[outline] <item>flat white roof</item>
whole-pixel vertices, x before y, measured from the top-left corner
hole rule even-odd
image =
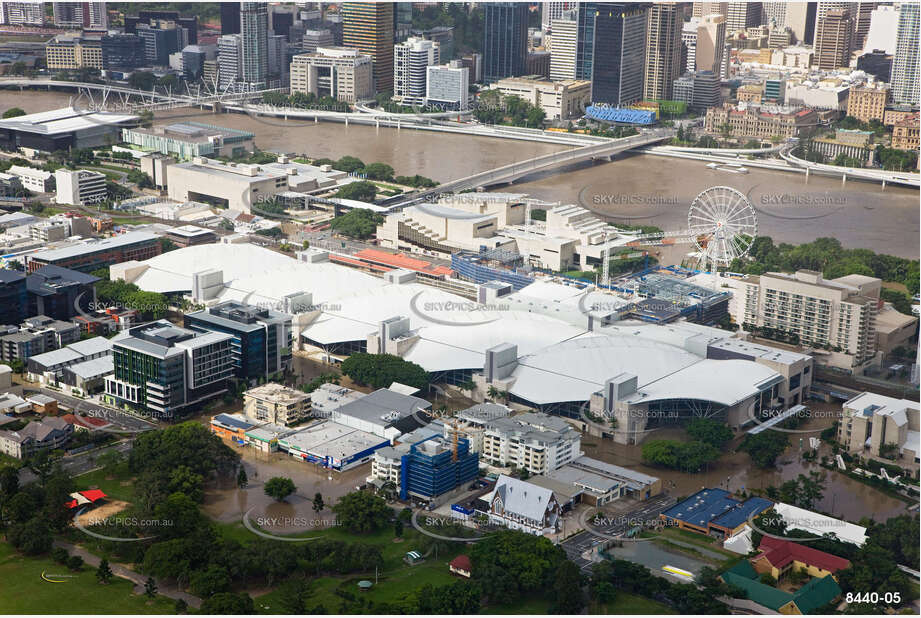
[[[90,112],[69,107],[21,116],[10,119],[0,120],[0,128],[51,135],[67,132],[96,128],[107,125],[113,125],[137,120],[138,116],[131,114],[122,114],[103,112]]]

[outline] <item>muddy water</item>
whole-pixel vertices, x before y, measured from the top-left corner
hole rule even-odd
[[[698,473],[688,473],[649,466],[642,462],[642,445],[622,445],[592,437],[584,437],[583,448],[586,455],[661,478],[664,489],[677,497],[690,495],[705,487],[718,487],[732,491],[766,490],[770,485],[777,487],[801,474],[808,475],[810,471],[826,472],[826,480],[823,498],[817,505],[818,510],[855,522],[866,516],[879,521],[908,512],[906,503],[843,475],[815,464],[802,461],[801,454],[809,449],[809,437],[818,437],[822,429],[831,425],[840,406],[810,401],[810,408],[823,411],[822,418],[808,419],[798,429],[816,431],[808,433],[790,434],[790,446],[778,459],[776,468],[767,470],[755,467],[747,453],[735,451],[742,439],[741,435],[736,437],[726,449],[727,454]],[[668,439],[687,440],[686,434],[680,428],[667,428],[651,433],[647,440]],[[818,454],[832,457],[830,448],[823,444]]]
[[[852,181],[842,185],[839,179],[813,176],[807,181],[803,175],[751,168],[747,175],[707,169],[704,162],[631,154],[614,162],[579,165],[513,185],[515,191],[527,192],[543,200],[581,204],[624,223],[655,225],[667,230],[686,229],[688,206],[699,192],[716,185],[728,185],[748,195],[756,210],[758,234],[772,236],[777,242],[804,243],[824,235],[838,238],[846,248],[866,248],[903,257],[919,257],[919,190]],[[157,124],[184,118],[253,132],[258,147],[333,159],[352,154],[367,162],[384,161],[402,175],[420,174],[442,182],[565,148],[554,145],[451,134],[339,124],[233,114],[213,115],[209,110],[182,110],[157,113]],[[0,111],[15,105],[33,113],[67,105],[70,94],[57,92],[19,92],[0,90]]]
[[[244,514],[249,513],[249,520],[265,530],[282,534],[289,534],[326,528],[333,524],[335,516],[328,506],[318,514],[313,511],[313,498],[317,492],[321,493],[326,504],[331,504],[363,483],[370,470],[367,465],[341,473],[329,471],[307,463],[301,462],[283,453],[263,454],[251,448],[233,447],[242,456],[249,482],[246,489],[237,488],[235,479],[226,479],[207,488],[204,504],[205,513],[216,520],[228,523],[240,522]],[[296,493],[279,503],[264,494],[264,482],[275,476],[290,477],[296,486]]]

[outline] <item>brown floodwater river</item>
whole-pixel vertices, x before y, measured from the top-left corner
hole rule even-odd
[[[919,190],[853,181],[842,184],[839,179],[791,173],[750,168],[748,175],[708,169],[704,162],[647,155],[627,155],[613,162],[586,163],[525,179],[509,187],[547,201],[581,204],[617,222],[654,225],[667,230],[686,229],[689,204],[699,192],[716,185],[728,185],[748,195],[756,211],[758,234],[772,236],[776,242],[803,243],[824,236],[836,237],[848,248],[864,248],[908,258],[919,257]],[[186,119],[251,131],[259,148],[333,159],[352,154],[367,162],[381,161],[392,166],[398,175],[420,174],[442,182],[566,148],[565,146],[455,134],[332,123],[259,117],[239,113],[216,115],[207,110],[182,109],[157,114],[157,124]],[[0,91],[0,111],[16,105],[31,113],[67,105],[71,95],[60,92],[20,92],[5,90]]]

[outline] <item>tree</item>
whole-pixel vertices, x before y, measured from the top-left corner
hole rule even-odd
[[[547,538],[509,530],[499,530],[470,547],[469,553],[473,566],[473,576],[490,602],[499,604],[514,603],[523,595],[553,589],[553,580],[561,563],[566,559],[565,552]]]
[[[282,501],[297,490],[291,479],[286,477],[272,477],[264,484],[264,491],[266,495],[273,498],[277,501]]]
[[[394,355],[384,354],[354,353],[341,364],[341,371],[359,385],[370,385],[376,388],[385,388],[394,382],[410,385],[421,390],[426,389],[429,383],[429,375],[421,366]]]
[[[107,559],[103,558],[100,562],[96,571],[96,576],[97,580],[101,583],[106,584],[111,580],[113,573],[110,567]]]
[[[696,472],[710,462],[719,458],[721,454],[719,450],[711,445],[700,441],[693,441],[684,443],[673,440],[652,440],[644,443],[642,449],[642,458],[650,463],[668,468]]]
[[[789,439],[787,433],[769,430],[756,434],[748,434],[739,447],[740,451],[747,452],[754,463],[763,468],[770,468],[774,467],[776,460],[789,445]]]
[[[190,590],[196,595],[204,597],[209,597],[221,592],[226,592],[229,587],[231,582],[227,570],[222,566],[211,566],[206,570],[193,572],[189,579]]]
[[[244,467],[241,464],[237,477],[237,487],[243,489],[247,487],[248,483],[248,479],[247,474]]]
[[[709,418],[698,417],[689,421],[685,428],[688,435],[694,440],[708,444],[716,448],[721,449],[728,441],[732,439],[732,431],[726,424]]]
[[[340,525],[352,532],[361,533],[373,532],[380,529],[388,523],[393,514],[392,510],[381,497],[375,496],[366,492],[356,491],[347,494],[338,500],[332,509],[336,514]]]
[[[375,198],[377,191],[377,186],[368,181],[357,181],[345,185],[339,188],[336,194],[337,198],[368,202],[372,202]]]
[[[188,609],[188,604],[184,599],[180,598],[175,600],[174,607],[174,613],[179,615],[187,613]]]
[[[314,496],[312,506],[312,510],[318,515],[322,512],[326,505],[325,505],[323,497],[321,493],[317,492]]]
[[[393,180],[394,174],[394,169],[389,165],[377,162],[367,165],[363,170],[365,175],[369,178],[375,180],[388,181]]]
[[[69,557],[67,561],[67,566],[69,570],[76,571],[80,571],[84,563],[84,561],[82,557],[75,555]]]
[[[305,610],[306,602],[309,596],[306,582],[300,578],[296,578],[284,583],[278,590],[278,601],[283,613],[288,614],[304,614]]]
[[[254,604],[252,598],[245,593],[235,593],[223,592],[215,595],[203,601],[199,613],[204,614],[246,615],[255,613]]]
[[[145,583],[145,595],[152,599],[156,596],[158,588],[155,581],[152,577],[148,577]]]
[[[12,526],[7,533],[7,538],[12,545],[25,555],[32,556],[43,554],[51,550],[53,542],[53,538],[47,522],[43,518],[33,517],[24,523]]]
[[[404,530],[403,527],[403,522],[398,519],[394,523],[394,534],[395,538],[401,538]]]
[[[348,173],[353,173],[365,168],[365,164],[359,159],[353,156],[342,156],[334,165],[334,169]]]
[[[8,109],[3,113],[2,118],[5,119],[13,118],[26,115],[26,112],[22,109],[18,107],[13,107]]]
[[[377,226],[383,223],[384,217],[367,209],[353,209],[347,213],[333,219],[330,225],[331,229],[338,233],[351,238],[360,239],[365,239],[369,238],[375,234]],[[344,188],[350,187],[360,183],[353,183],[352,185],[348,185]]]
[[[582,586],[582,576],[577,566],[571,560],[563,560],[555,571],[553,585],[553,613],[560,614],[580,614],[585,604]]]

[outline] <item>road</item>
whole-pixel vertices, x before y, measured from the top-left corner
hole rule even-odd
[[[155,580],[157,587],[157,594],[177,600],[182,598],[190,607],[197,608],[201,607],[201,598],[180,590],[175,584],[169,584],[162,580]],[[114,576],[126,579],[135,584],[134,593],[143,595],[148,577],[130,569],[126,566],[118,563],[110,562],[110,568]],[[100,558],[81,547],[67,542],[58,540],[54,542],[55,546],[67,550],[69,554],[82,557],[85,563],[96,568],[100,563]]]
[[[666,494],[662,494],[643,502],[637,509],[615,517],[616,523],[593,530],[586,530],[571,537],[562,542],[561,545],[568,557],[572,561],[583,571],[588,571],[593,563],[582,555],[587,551],[612,537],[621,535],[636,524],[631,522],[652,521],[676,502],[674,498]]]
[[[114,432],[128,435],[156,429],[156,424],[131,414],[124,410],[108,406],[98,401],[77,398],[45,387],[33,388],[25,387],[24,391],[38,391],[59,401],[75,413],[82,413],[86,415],[103,419],[108,421],[114,425]]]
[[[108,452],[115,451],[125,454],[132,449],[133,439],[129,438],[105,447],[73,455],[63,457],[61,461],[62,467],[73,476],[78,476],[94,470],[99,467],[97,461],[100,456]]]

